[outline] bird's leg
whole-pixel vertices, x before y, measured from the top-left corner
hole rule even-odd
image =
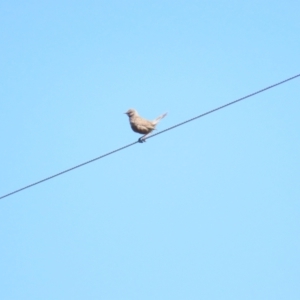
[[[142,143],[146,142],[145,138],[151,133],[147,133],[149,134],[146,134],[138,139],[138,142]]]

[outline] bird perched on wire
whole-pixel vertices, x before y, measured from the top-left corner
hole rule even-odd
[[[151,121],[145,119],[139,116],[138,112],[137,111],[133,109],[129,109],[125,114],[127,114],[128,115],[130,124],[133,131],[141,134],[145,134],[137,140],[141,143],[145,142],[145,138],[154,130],[159,121],[167,115],[167,113],[164,114],[156,118],[155,120]]]

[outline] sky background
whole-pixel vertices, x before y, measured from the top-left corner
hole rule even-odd
[[[0,207],[0,298],[4,300],[93,299],[273,299],[300,300],[300,138],[300,77],[278,87],[160,135],[66,174],[1,200]],[[152,119],[165,112],[169,113],[158,126],[159,131],[265,87],[300,73],[300,1],[166,1],[160,0],[130,1],[27,1],[1,0],[0,5],[0,52],[1,146],[0,191],[2,195],[136,141],[139,135],[131,131],[125,111],[134,107],[144,117]]]

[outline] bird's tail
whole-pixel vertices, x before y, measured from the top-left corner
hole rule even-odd
[[[154,120],[151,122],[155,125],[163,118],[168,114],[166,113],[164,113],[164,114],[158,117]]]

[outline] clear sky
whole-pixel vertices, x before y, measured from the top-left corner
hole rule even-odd
[[[300,78],[283,85],[138,144],[81,168],[1,200],[0,205],[0,300],[124,299],[200,299],[232,300],[249,299],[300,299],[300,139]],[[156,129],[161,130],[289,77],[300,73],[300,1],[190,1],[147,1],[69,1],[63,0],[39,1],[1,0],[0,5],[1,149],[0,196],[56,173],[136,141],[139,135],[131,131],[125,111],[134,107],[144,117],[152,119],[165,112],[169,112]]]

